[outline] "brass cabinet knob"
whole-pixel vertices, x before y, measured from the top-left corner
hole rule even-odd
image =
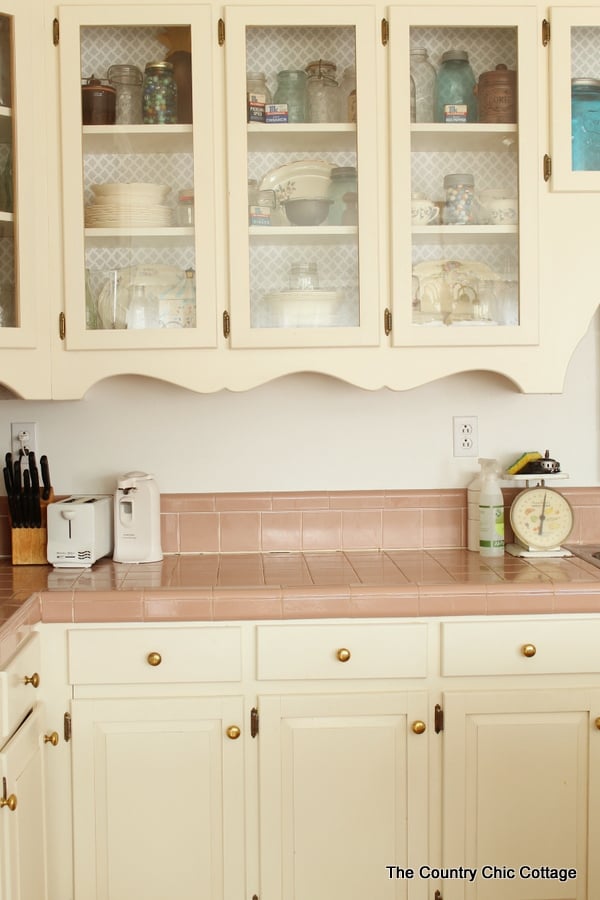
[[[420,720],[416,720],[412,725],[412,731],[418,735],[423,734],[426,730],[426,723]]]
[[[336,653],[337,659],[341,662],[347,662],[351,657],[351,653],[348,649],[344,648],[340,648]]]
[[[17,804],[17,798],[15,794],[11,794],[7,797],[0,797],[0,808],[8,807],[9,811],[15,811]]]
[[[22,682],[26,685],[31,684],[34,688],[38,689],[40,682],[40,677],[38,673],[35,673],[31,676],[25,676]]]
[[[239,738],[241,734],[241,731],[239,727],[235,725],[232,725],[227,728],[226,733],[231,740],[235,740]]]
[[[528,658],[535,656],[537,651],[535,645],[527,643],[522,646],[521,650],[523,655]]]
[[[44,743],[50,743],[55,748],[59,742],[59,734],[55,731],[51,733],[44,735]]]
[[[596,729],[600,730],[600,717],[597,717],[595,720],[595,725]]]
[[[161,654],[157,652],[150,652],[147,657],[147,661],[151,666],[155,667],[161,664],[162,660]]]

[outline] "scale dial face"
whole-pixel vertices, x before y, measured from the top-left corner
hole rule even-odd
[[[567,539],[573,528],[574,518],[572,509],[566,498],[555,490],[541,486],[525,489],[514,499],[510,512],[510,522],[515,536],[522,545],[533,550],[548,550],[558,548],[563,541]]]

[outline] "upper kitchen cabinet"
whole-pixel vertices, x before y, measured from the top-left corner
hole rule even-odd
[[[40,124],[45,121],[45,112],[39,86],[43,83],[42,18],[30,0],[3,0],[0,4],[0,357],[0,382],[21,396],[50,397],[50,380],[48,334],[49,315],[45,266],[47,262],[47,218],[45,205],[44,152],[39,138]]]
[[[103,5],[67,6],[60,7],[60,86],[62,142],[65,341],[66,350],[207,347],[216,345],[216,250],[213,103],[213,49],[216,44],[211,7],[200,5]]]
[[[391,7],[389,21],[392,284],[393,344],[397,346],[497,346],[537,344],[538,338],[537,220],[540,167],[538,148],[538,16],[535,6],[446,6],[398,7]]]
[[[549,42],[551,91],[551,188],[558,191],[600,191],[600,7],[551,7],[547,38]]]
[[[326,347],[378,345],[382,331],[379,308],[378,239],[378,96],[375,53],[377,32],[375,8],[359,6],[280,6],[237,6],[226,8],[225,31],[229,199],[230,273],[230,327],[232,347]]]

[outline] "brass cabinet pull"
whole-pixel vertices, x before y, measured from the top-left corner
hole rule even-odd
[[[157,652],[150,652],[147,657],[147,661],[151,666],[155,667],[161,664],[162,660],[161,654]]]
[[[232,725],[227,728],[226,733],[231,740],[235,740],[239,738],[241,734],[241,731],[239,727],[235,725]]]
[[[420,720],[416,720],[412,725],[412,731],[418,735],[423,734],[426,730],[426,723]]]
[[[595,720],[595,725],[596,729],[600,730],[600,717],[597,717]]]
[[[522,646],[522,653],[525,657],[529,658],[534,657],[537,651],[535,645],[527,643]]]
[[[14,811],[17,807],[17,798],[15,794],[11,794],[7,797],[0,797],[0,808],[8,807],[9,811]]]
[[[44,735],[44,743],[50,743],[55,748],[59,742],[59,734],[55,731],[51,733]]]
[[[34,688],[38,689],[40,682],[40,677],[38,673],[35,673],[31,676],[25,676],[22,682],[26,685],[31,684]]]
[[[351,652],[346,648],[341,648],[336,652],[337,659],[341,662],[347,662],[351,657]]]

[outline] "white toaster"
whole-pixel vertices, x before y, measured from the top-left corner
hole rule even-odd
[[[60,501],[50,503],[47,508],[47,560],[56,567],[67,567],[80,568],[89,567],[97,560],[113,551],[113,496],[99,496],[81,495],[72,496]]]

